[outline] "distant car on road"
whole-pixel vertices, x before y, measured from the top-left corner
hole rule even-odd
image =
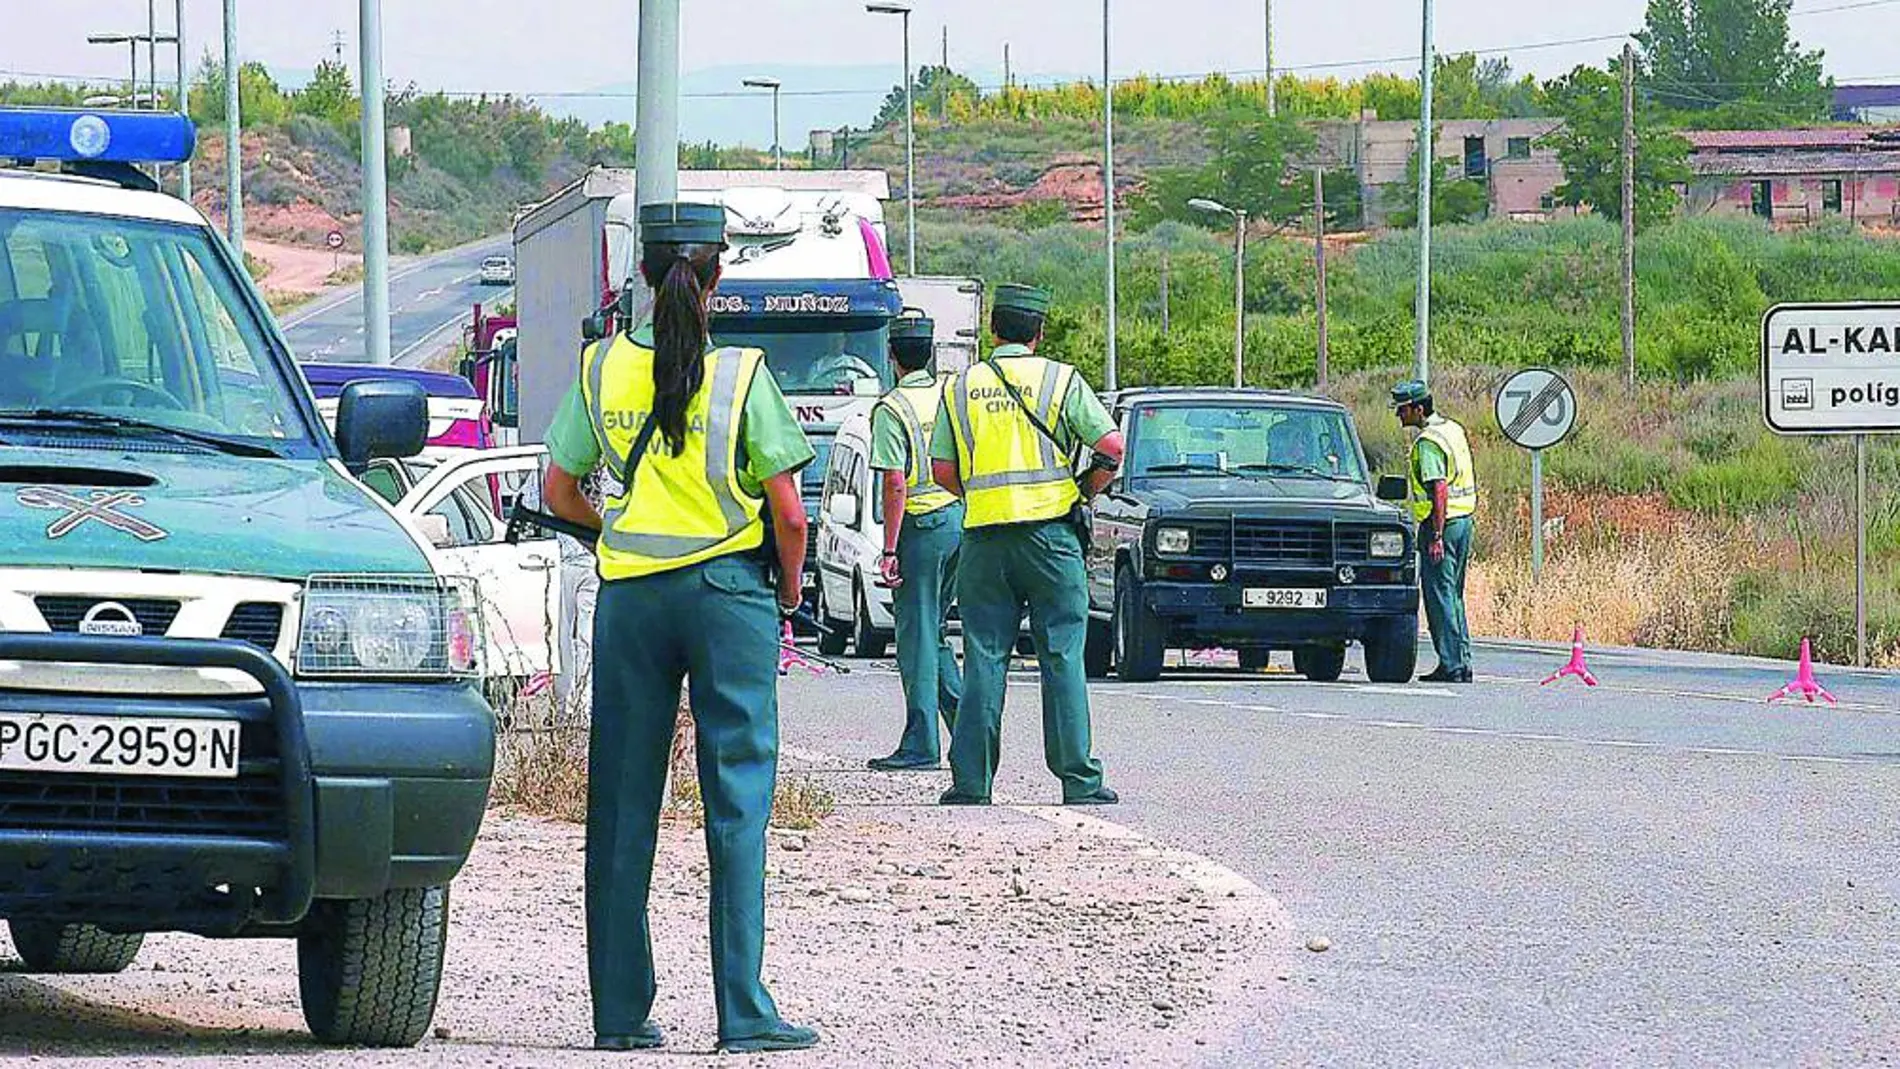
[[[1128,445],[1124,470],[1097,504],[1089,564],[1091,615],[1087,660],[1092,673],[1140,683],[1160,677],[1166,649],[1235,648],[1244,668],[1262,668],[1274,650],[1291,650],[1296,669],[1311,680],[1332,681],[1341,675],[1349,642],[1363,643],[1368,676],[1378,682],[1409,682],[1416,667],[1419,594],[1413,535],[1402,511],[1390,502],[1405,500],[1404,479],[1386,478],[1374,486],[1349,411],[1337,402],[1290,392],[1239,389],[1153,388],[1122,391],[1107,398]]]
[[[503,254],[484,258],[480,271],[480,280],[483,285],[513,285],[515,281],[515,270],[512,258]]]

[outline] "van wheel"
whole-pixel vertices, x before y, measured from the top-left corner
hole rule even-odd
[[[841,656],[845,653],[850,636],[845,629],[845,624],[831,616],[821,583],[816,599],[816,619],[823,624],[825,629],[818,632],[817,642],[820,653],[825,656],[835,658]]]
[[[1346,652],[1343,646],[1314,646],[1297,648],[1294,652],[1294,664],[1296,671],[1310,680],[1318,682],[1335,682],[1342,676]]]
[[[15,919],[7,921],[16,952],[31,972],[54,974],[105,974],[122,972],[133,962],[142,945],[143,934],[112,934],[90,924],[66,924]]]
[[[885,656],[889,640],[873,626],[866,596],[860,579],[855,590],[855,618],[852,639],[854,656],[861,659],[873,659]]]
[[[1117,677],[1124,683],[1142,683],[1156,681],[1161,675],[1165,653],[1165,638],[1160,620],[1142,605],[1132,575],[1124,571],[1117,575],[1115,590],[1115,611],[1113,619],[1115,664]]]

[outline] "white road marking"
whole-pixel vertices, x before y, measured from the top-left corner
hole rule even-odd
[[[1276,930],[1290,933],[1294,927],[1291,916],[1280,901],[1258,884],[1239,873],[1203,855],[1167,847],[1131,828],[1065,807],[1017,805],[1006,808],[1092,838],[1123,842],[1140,842],[1148,845],[1168,864],[1170,872],[1210,897],[1223,898],[1244,898],[1257,901]]]
[[[1332,683],[1322,683],[1296,678],[1279,678],[1264,675],[1258,677],[1238,676],[1233,679],[1209,680],[1164,680],[1162,685],[1176,689],[1219,689],[1230,690],[1237,686],[1259,686],[1279,688],[1320,688],[1334,692],[1375,694],[1445,698],[1458,697],[1458,693],[1447,689],[1417,686],[1405,686],[1344,681]]]

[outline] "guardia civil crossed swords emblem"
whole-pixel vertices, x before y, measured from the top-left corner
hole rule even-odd
[[[93,490],[80,494],[52,487],[33,486],[20,489],[16,494],[17,503],[28,508],[60,511],[64,514],[53,520],[46,529],[48,539],[62,538],[90,522],[96,522],[134,537],[143,542],[154,542],[168,537],[168,532],[155,524],[122,510],[143,505],[146,500],[140,495],[127,491]]]

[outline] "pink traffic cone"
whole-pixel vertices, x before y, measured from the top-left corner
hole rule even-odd
[[[1815,678],[1813,666],[1810,639],[1804,638],[1801,643],[1797,675],[1796,679],[1783,687],[1768,699],[1770,703],[1798,696],[1803,698],[1810,704],[1814,703],[1817,696],[1832,706],[1837,704],[1836,700]]]
[[[1563,677],[1572,676],[1580,679],[1589,687],[1596,687],[1599,683],[1588,668],[1584,653],[1584,635],[1582,627],[1578,625],[1573,632],[1573,643],[1570,658],[1566,665],[1542,681],[1541,685],[1548,685]]]

